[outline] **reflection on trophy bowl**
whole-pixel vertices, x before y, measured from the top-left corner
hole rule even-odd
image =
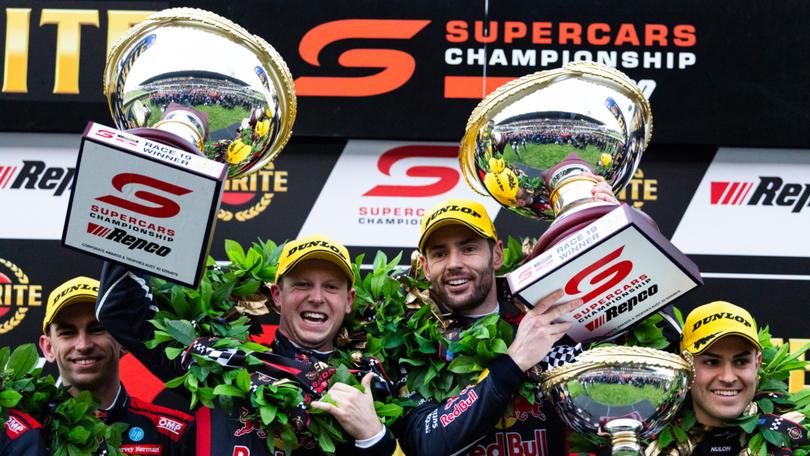
[[[629,182],[651,137],[652,119],[649,103],[635,84],[624,73],[604,65],[585,61],[570,63],[559,69],[534,73],[508,83],[485,98],[473,112],[468,122],[460,151],[461,168],[469,184],[481,194],[490,195],[504,206],[524,216],[550,220],[608,204],[593,202],[590,191],[597,181],[582,174],[591,173],[604,177],[616,194]]]
[[[292,77],[285,63],[274,49],[260,37],[251,34],[233,22],[209,12],[190,8],[176,8],[157,12],[132,28],[114,44],[109,53],[104,75],[104,88],[116,126],[121,129],[136,129],[133,133],[153,139],[166,139],[166,134],[155,134],[154,129],[172,133],[181,139],[168,141],[176,146],[200,151],[210,159],[229,164],[228,176],[232,178],[243,176],[259,170],[275,157],[289,139],[296,112],[296,101]]]
[[[612,346],[589,350],[578,356],[576,361],[548,371],[543,374],[542,389],[545,397],[551,401],[563,420],[575,431],[583,433],[610,434],[612,438],[614,454],[638,451],[638,437],[646,438],[658,433],[669,420],[673,418],[685,398],[694,376],[692,358],[688,354],[686,359],[663,351],[639,347]]]

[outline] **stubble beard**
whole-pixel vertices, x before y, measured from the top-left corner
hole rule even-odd
[[[447,292],[445,287],[439,286],[432,286],[433,291],[440,304],[453,313],[458,314],[464,314],[480,307],[488,296],[494,284],[494,269],[491,264],[487,268],[478,275],[479,282],[474,286],[472,294],[466,298],[453,298]]]

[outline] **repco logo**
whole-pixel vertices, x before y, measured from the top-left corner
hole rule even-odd
[[[338,58],[338,64],[344,68],[381,69],[378,73],[366,76],[302,76],[295,80],[296,95],[303,96],[363,97],[384,94],[397,89],[406,83],[413,75],[416,65],[414,57],[405,51],[390,49],[355,48],[342,52]],[[320,52],[329,45],[345,40],[371,39],[398,40],[409,40],[431,22],[427,20],[362,19],[348,19],[328,22],[317,26],[307,32],[303,37],[299,45],[299,52],[303,60],[312,66],[321,67],[319,58]]]
[[[710,205],[736,205],[792,207],[791,212],[798,213],[810,205],[810,183],[785,183],[782,178],[771,176],[760,176],[755,188],[753,182],[734,182],[724,181],[710,182]]]
[[[21,268],[5,258],[0,258],[0,334],[5,334],[17,327],[24,319],[30,307],[38,307],[42,305],[42,285],[30,283],[30,279]]]
[[[125,230],[118,228],[110,228],[92,223],[88,223],[87,233],[104,238],[121,244],[126,246],[131,250],[142,250],[148,253],[152,253],[158,256],[163,257],[167,256],[172,250],[170,247],[161,245],[154,242],[131,235]]]
[[[435,178],[437,181],[424,185],[377,185],[362,195],[364,196],[387,197],[431,197],[445,193],[453,189],[459,182],[460,176],[457,170],[449,166],[431,166],[419,165],[408,167],[404,174],[409,177],[422,178]],[[458,147],[444,146],[408,145],[391,149],[382,154],[379,159],[377,165],[379,171],[386,176],[391,176],[393,167],[404,160],[416,158],[458,158]]]
[[[590,277],[587,283],[589,289],[591,285],[594,288],[581,297],[584,305],[604,292],[609,290],[627,277],[632,270],[633,264],[630,260],[624,260],[616,261],[622,253],[625,246],[622,246],[582,270],[571,278],[564,288],[565,293],[569,295],[578,295],[584,291],[580,288],[585,280]]]
[[[218,220],[226,222],[235,219],[240,222],[250,220],[259,215],[270,206],[273,198],[277,193],[286,193],[288,189],[288,171],[275,169],[274,163],[270,163],[259,171],[248,176],[237,179],[229,179],[225,181],[225,187],[222,199],[222,206],[218,214]]]
[[[111,181],[114,188],[122,193],[132,194],[136,198],[154,205],[147,205],[112,195],[107,195],[96,198],[96,200],[147,216],[159,218],[167,218],[176,216],[180,211],[180,206],[174,201],[163,196],[144,190],[138,190],[132,191],[129,186],[139,185],[158,190],[175,195],[180,196],[190,193],[191,190],[147,176],[133,173],[122,173],[113,177]]]
[[[53,190],[53,196],[60,196],[67,190],[72,190],[74,182],[75,168],[69,167],[48,167],[44,161],[36,160],[24,160],[22,167],[11,165],[0,165],[0,189],[23,190]]]

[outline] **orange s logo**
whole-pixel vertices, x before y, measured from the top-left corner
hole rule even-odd
[[[389,49],[348,49],[339,56],[338,62],[342,67],[357,68],[382,68],[380,72],[369,76],[341,77],[302,76],[295,80],[296,94],[300,96],[324,96],[357,97],[378,95],[390,92],[404,85],[412,77],[416,64],[414,57],[404,51]],[[308,31],[300,41],[299,52],[303,60],[316,67],[321,66],[318,57],[320,52],[331,43],[347,39],[409,39],[429,24],[430,20],[358,19],[346,19],[321,24]]]

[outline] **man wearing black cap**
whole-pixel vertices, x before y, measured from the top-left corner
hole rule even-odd
[[[290,241],[283,247],[277,270],[276,283],[271,286],[272,297],[280,316],[279,327],[270,348],[273,355],[279,355],[304,368],[323,365],[334,351],[334,339],[351,308],[354,297],[353,281],[354,277],[348,252],[345,247],[327,237],[316,235]],[[118,265],[105,264],[102,276],[102,296],[97,309],[99,318],[123,344],[153,372],[164,381],[178,376],[178,369],[160,353],[146,349],[144,342],[152,338],[153,329],[148,322],[156,308],[146,279]],[[327,392],[335,404],[313,401],[312,407],[330,413],[354,440],[337,446],[337,454],[390,455],[396,450],[396,442],[376,415],[370,391],[372,374],[367,374],[362,380],[366,393],[339,382]],[[196,413],[198,424],[197,455],[269,455],[265,439],[274,437],[261,434],[257,426],[223,410],[202,408]],[[294,454],[321,454],[316,442],[303,442],[301,447],[294,449]]]
[[[564,295],[560,290],[543,299],[519,321],[514,339],[506,354],[498,357],[489,365],[484,378],[441,405],[431,401],[424,402],[405,417],[400,441],[406,454],[454,454],[497,455],[514,454],[561,455],[565,453],[565,427],[556,414],[545,402],[533,405],[524,399],[515,396],[529,369],[541,362],[569,327],[571,323],[553,323],[560,316],[582,304],[582,300],[574,300],[552,307]],[[431,281],[431,291],[438,304],[451,313],[461,330],[488,314],[500,313],[505,320],[515,322],[507,303],[498,303],[494,272],[503,264],[503,247],[497,237],[494,226],[483,206],[475,201],[451,199],[443,202],[426,213],[423,219],[419,250],[422,256],[425,275]],[[454,404],[466,404],[458,414]]]
[[[49,296],[39,344],[46,359],[57,364],[62,385],[74,395],[81,391],[89,391],[99,403],[102,420],[109,424],[120,422],[127,423],[128,427],[124,432],[120,449],[124,454],[181,455],[193,454],[194,419],[187,414],[141,401],[128,395],[119,377],[119,359],[123,351],[121,346],[99,322],[94,315],[94,307],[98,296],[99,284],[97,280],[85,277],[76,277],[57,287]]]

